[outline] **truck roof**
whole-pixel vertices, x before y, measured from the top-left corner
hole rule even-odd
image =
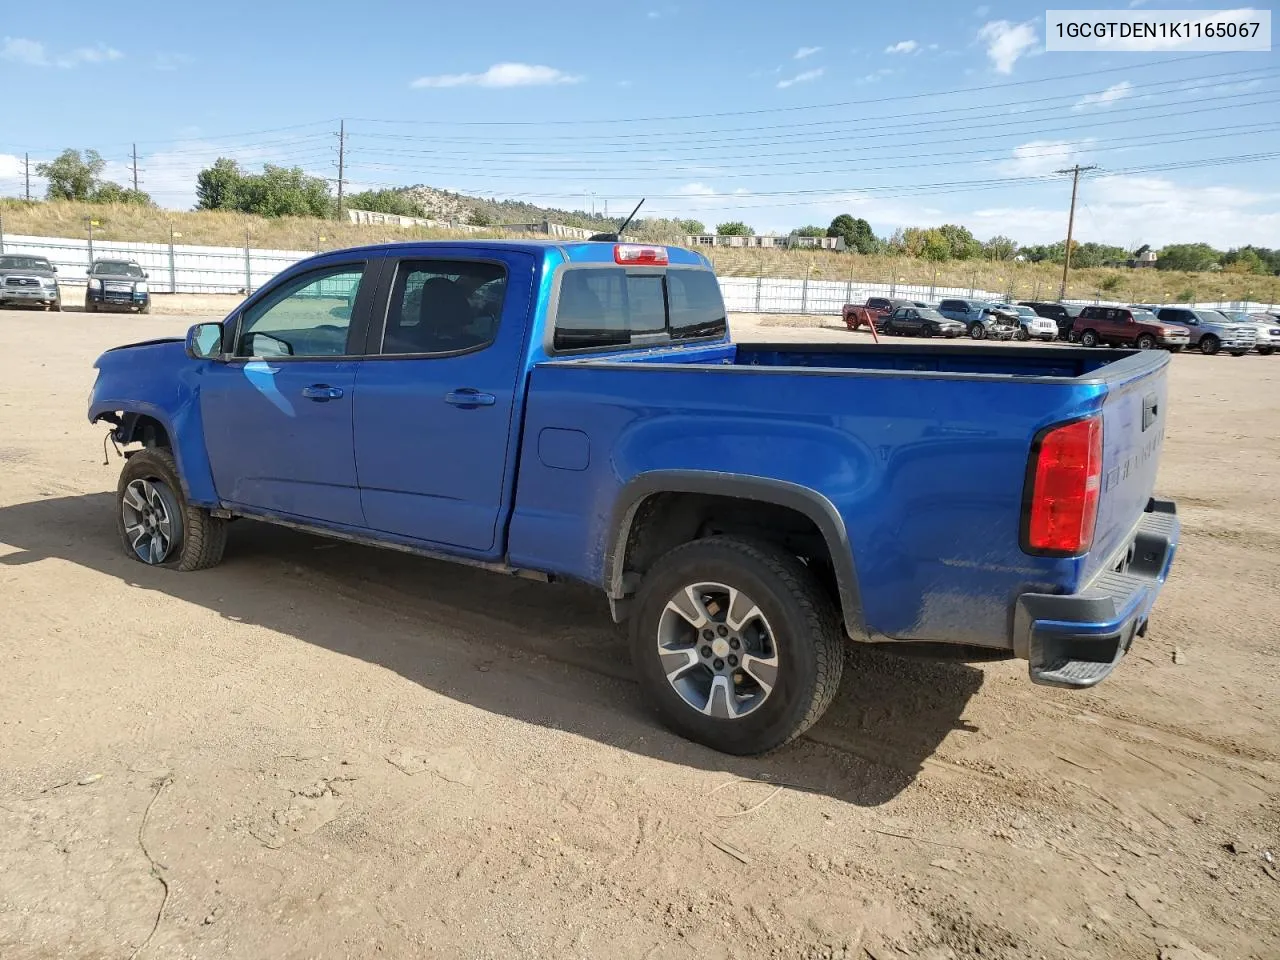
[[[612,241],[561,240],[451,239],[447,240],[423,240],[401,241],[348,248],[352,250],[390,253],[402,256],[410,251],[464,248],[477,251],[494,250],[519,251],[542,257],[549,251],[558,250],[567,261],[583,263],[614,263],[614,245]],[[620,241],[625,245],[665,247],[670,264],[710,267],[709,261],[701,254],[683,247],[632,241]],[[340,251],[326,251],[323,256]]]

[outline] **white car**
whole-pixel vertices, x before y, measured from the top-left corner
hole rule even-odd
[[[1059,333],[1057,324],[1053,320],[1039,315],[1030,307],[1005,303],[992,304],[993,309],[1005,314],[1020,324],[1016,339],[1025,341],[1034,338],[1049,342],[1057,339]]]
[[[1253,325],[1257,333],[1255,348],[1260,355],[1267,356],[1280,349],[1280,320],[1266,313],[1247,313],[1240,311],[1220,310],[1216,312],[1225,316],[1228,320]]]

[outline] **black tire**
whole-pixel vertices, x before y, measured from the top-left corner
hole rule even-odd
[[[984,340],[986,336],[986,330],[984,325],[980,323],[973,323],[969,329],[969,334],[970,338],[976,341]]]
[[[760,754],[777,748],[800,736],[822,716],[837,692],[843,667],[843,631],[835,605],[812,571],[785,550],[767,543],[715,536],[677,546],[658,560],[642,579],[630,628],[632,658],[644,700],[666,726],[682,736],[722,752],[737,755]],[[767,621],[778,656],[778,669],[772,690],[755,709],[736,719],[719,719],[700,712],[684,700],[668,680],[658,650],[659,624],[669,601],[691,584],[714,582],[737,588],[751,598]]]
[[[1154,350],[1157,344],[1155,338],[1149,334],[1141,334],[1136,340],[1136,345],[1139,350]]]
[[[1084,330],[1080,337],[1080,342],[1082,346],[1091,348],[1099,346],[1100,340],[1098,334],[1095,330],[1091,329]]]
[[[117,529],[126,554],[141,563],[184,571],[195,571],[214,566],[222,560],[226,542],[227,520],[214,517],[206,510],[186,503],[175,460],[171,452],[164,447],[149,447],[130,456],[123,467],[117,487],[116,506]],[[134,480],[145,480],[154,485],[172,509],[175,531],[169,551],[159,563],[152,564],[137,555],[125,530],[123,503],[127,486]]]
[[[1015,334],[1015,339],[1024,342],[1030,340],[1030,335],[1024,327],[1019,326]]]
[[[1207,355],[1213,355],[1219,352],[1221,346],[1219,338],[1212,334],[1205,334],[1199,342],[1198,346],[1202,354]]]
[[[922,328],[922,335],[927,338],[932,338],[935,334],[933,328],[926,324]]]
[[[61,312],[62,308],[61,301],[59,300],[52,304],[51,309],[54,312]]]
[[[1171,354],[1175,354],[1180,353],[1184,349],[1183,345],[1175,345],[1167,348]]]
[[[148,299],[139,309],[139,313],[144,314],[149,314],[151,311],[151,303]]]
[[[1272,354],[1274,348],[1268,347],[1258,347],[1257,350],[1258,354],[1264,356],[1268,356]]]
[[[1236,357],[1241,357],[1245,355],[1249,351],[1231,351],[1231,356]]]

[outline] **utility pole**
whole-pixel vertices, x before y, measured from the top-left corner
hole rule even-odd
[[[30,187],[30,164],[29,153],[24,153],[24,171],[25,189],[24,194],[27,201],[31,200]]]
[[[1073,183],[1063,270],[1059,299],[1065,299],[1067,290],[1068,276],[1070,265],[1074,217],[1080,173],[1097,169],[1096,165],[1082,167],[1077,164],[1070,168],[1059,170],[1054,172],[1065,175],[1069,173],[1073,175]]]
[[[139,173],[136,143],[132,144],[132,176],[133,190],[136,194],[139,190]]]
[[[340,118],[340,128],[338,134],[339,145],[338,154],[337,204],[336,218],[341,220],[343,215],[344,174],[345,160],[345,121]]]

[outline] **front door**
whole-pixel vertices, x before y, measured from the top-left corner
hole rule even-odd
[[[370,265],[363,261],[332,264],[299,275],[248,304],[237,320],[229,361],[209,363],[200,387],[201,410],[208,453],[218,496],[226,503],[272,514],[357,527],[364,524],[357,487],[352,429],[352,406],[359,352],[348,340],[363,342],[366,328],[352,319],[367,314],[371,283],[365,282]]]
[[[534,279],[534,258],[526,253],[501,252],[479,260],[442,250],[430,259],[402,259],[390,276],[385,323],[370,345],[357,377],[354,416],[356,460],[364,515],[370,528],[407,538],[450,546],[485,557],[497,553],[497,527],[507,506],[508,473],[513,470],[518,435],[513,418],[521,376]]]

